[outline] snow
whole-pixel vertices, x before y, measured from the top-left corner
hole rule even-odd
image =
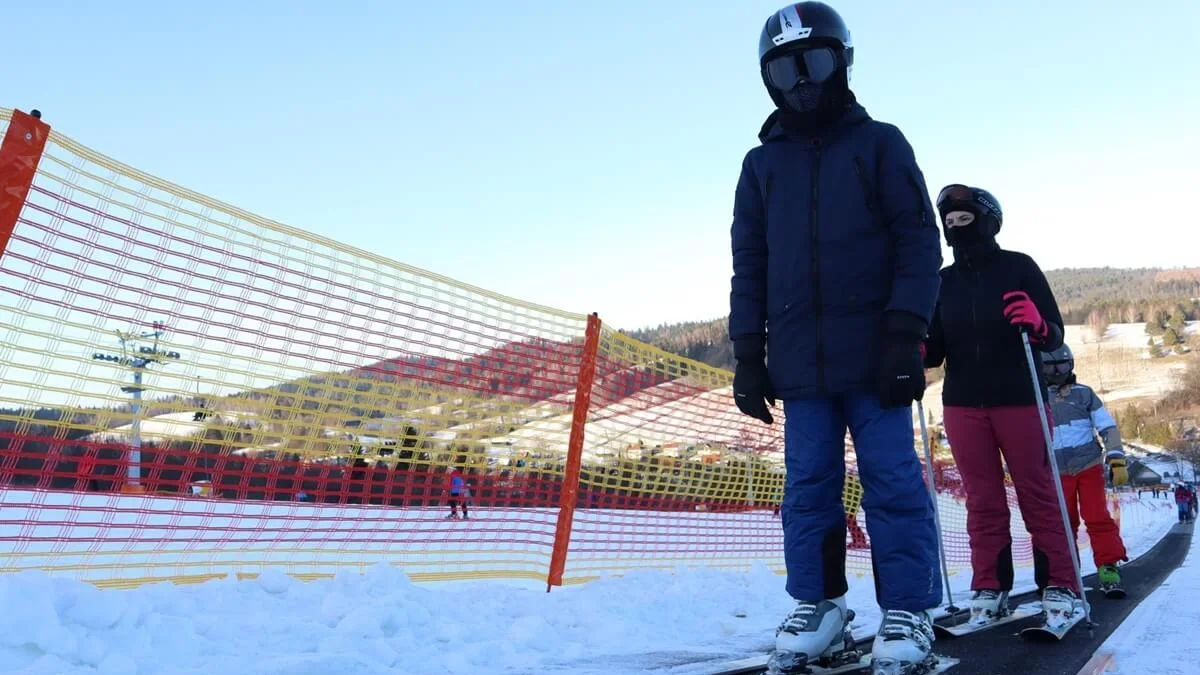
[[[205,430],[207,422],[194,420],[195,411],[168,413],[140,420],[140,437],[143,442],[162,442],[201,434]],[[128,442],[132,432],[132,424],[125,424],[106,431],[98,432],[87,436],[84,440],[99,442]],[[127,413],[122,416],[127,418],[131,415]],[[114,412],[113,417],[118,417]]]
[[[1154,591],[1128,615],[1124,622],[1113,631],[1097,651],[1096,662],[1106,662],[1108,675],[1142,675],[1149,672],[1158,675],[1184,675],[1197,672],[1197,665],[1200,661],[1200,645],[1195,638],[1195,628],[1200,625],[1200,569],[1200,539],[1193,537],[1190,549],[1184,562]]]
[[[736,658],[764,649],[791,603],[783,590],[783,578],[761,562],[747,572],[716,569],[636,570],[547,593],[528,584],[487,581],[416,584],[396,568],[379,562],[360,574],[343,570],[333,578],[303,583],[270,567],[256,578],[238,581],[236,576],[196,585],[151,584],[125,590],[103,590],[74,579],[32,571],[0,575],[0,673],[30,675],[277,675],[375,675],[382,672],[422,674],[489,673],[633,674],[673,662],[672,675],[694,675],[707,669],[701,664],[685,665],[706,656]],[[1177,519],[1170,501],[1124,495],[1120,521],[1131,556],[1146,552]],[[856,631],[870,634],[879,617],[870,575],[852,577],[849,601],[858,614]],[[957,599],[966,599],[969,573],[951,574]],[[1033,588],[1031,568],[1018,569],[1018,592]]]

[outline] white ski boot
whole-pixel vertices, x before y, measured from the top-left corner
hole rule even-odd
[[[796,608],[786,617],[777,630],[775,651],[768,660],[768,675],[785,675],[808,672],[808,666],[813,665],[825,668],[834,668],[859,660],[862,654],[856,649],[850,626],[854,613],[848,609],[844,597],[814,602],[798,601]]]
[[[1053,630],[1059,630],[1071,623],[1076,611],[1081,605],[1079,598],[1071,589],[1051,586],[1044,589],[1042,601],[1043,615],[1046,628]]]
[[[872,675],[921,675],[931,671],[937,664],[937,658],[932,652],[932,646],[935,639],[932,619],[927,611],[912,613],[901,610],[887,610],[873,644],[872,653]]]
[[[970,616],[968,624],[972,626],[983,626],[1007,617],[1011,612],[1009,605],[1009,595],[1007,591],[1000,591],[985,589],[976,591],[972,599],[970,609]]]

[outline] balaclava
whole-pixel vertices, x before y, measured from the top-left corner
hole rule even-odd
[[[939,211],[942,221],[943,232],[948,245],[952,248],[957,258],[964,253],[969,257],[993,250],[997,247],[995,239],[1000,227],[994,215],[983,212],[975,204],[967,202],[948,202],[940,205]],[[968,225],[951,228],[945,224],[945,215],[955,211],[967,211],[975,216],[974,220]]]
[[[803,131],[813,131],[827,126],[838,119],[854,100],[848,84],[848,75],[846,67],[841,67],[826,81],[819,84],[803,81],[798,83],[789,91],[781,91],[767,84],[772,99],[780,109],[780,120],[785,128]]]

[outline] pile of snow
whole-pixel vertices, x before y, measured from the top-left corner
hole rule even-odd
[[[576,675],[624,675],[671,665],[674,675],[700,673],[712,667],[695,663],[706,658],[734,658],[761,651],[771,644],[774,628],[791,606],[781,577],[760,564],[748,572],[697,569],[633,572],[551,592],[492,581],[417,586],[395,568],[380,564],[361,574],[341,572],[335,579],[302,583],[273,569],[249,581],[223,580],[188,586],[156,584],[129,590],[100,590],[82,582],[30,572],[0,576],[0,672],[28,675],[347,675],[473,673],[506,674],[555,672]],[[1170,528],[1177,516],[1167,499],[1125,497],[1121,522],[1131,556],[1145,552]],[[879,619],[871,576],[852,578],[849,601],[858,613],[855,626],[858,634],[872,633]],[[969,573],[951,575],[958,600],[968,597]],[[1018,569],[1018,591],[1033,589],[1032,570]]]

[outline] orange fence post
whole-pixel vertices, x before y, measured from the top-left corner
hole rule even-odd
[[[40,114],[36,109],[30,114],[14,109],[4,138],[0,146],[0,256],[5,251],[24,205],[36,173],[50,130],[50,126],[40,120]]]
[[[578,497],[578,490],[586,425],[597,362],[601,322],[597,314],[593,313],[588,318],[583,351],[578,375],[563,483],[560,496],[560,509],[557,520],[553,550],[547,581],[547,593],[554,586],[561,586],[569,546],[574,513]]]

